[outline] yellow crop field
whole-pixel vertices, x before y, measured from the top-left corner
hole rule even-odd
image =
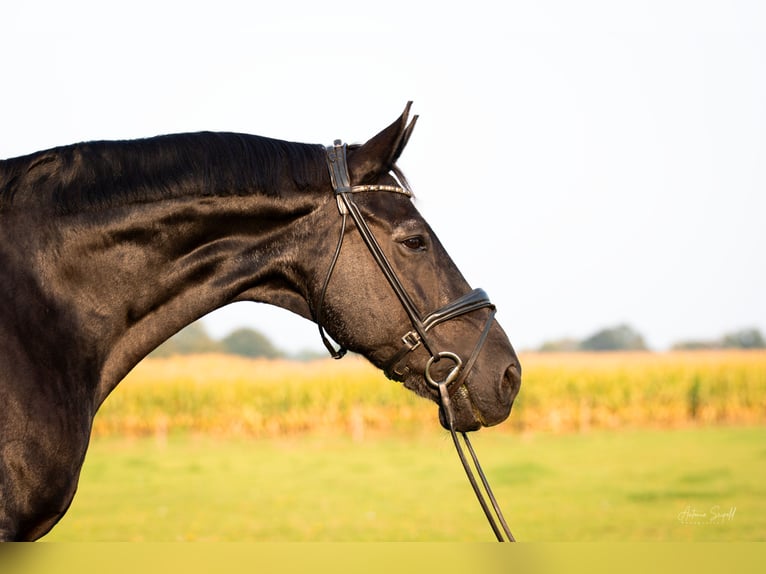
[[[164,434],[174,431],[187,431],[226,436],[280,436],[305,432],[346,430],[358,438],[367,430],[387,430],[395,426],[410,426],[435,419],[435,406],[405,390],[398,384],[390,381],[361,357],[350,356],[341,361],[328,359],[311,362],[295,362],[283,360],[251,359],[228,355],[207,354],[157,359],[146,359],[135,368],[105,402],[96,417],[93,431],[95,436],[127,434],[131,435]]]
[[[766,422],[766,351],[721,350],[660,353],[609,353],[533,354],[522,357],[524,376],[518,411],[511,415],[510,424],[516,428],[561,431],[597,428],[646,427],[668,428],[695,425],[736,424],[761,424]]]
[[[306,363],[248,359],[225,355],[200,355],[147,359],[138,365],[104,403],[94,422],[94,435],[164,436],[175,431],[224,436],[279,436],[311,432],[342,432],[359,439],[372,432],[433,430],[437,427],[435,405],[400,387],[359,357],[348,357],[342,361],[324,360]],[[597,428],[656,427],[727,424],[761,424],[766,422],[766,351],[701,351],[664,353],[622,353],[522,354],[523,385],[510,419],[499,428],[511,431],[584,431]]]

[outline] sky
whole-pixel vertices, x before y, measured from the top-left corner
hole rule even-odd
[[[652,348],[660,350],[681,339],[711,339],[748,326],[766,331],[766,29],[766,3],[759,1],[513,1],[433,2],[287,1],[278,2],[46,1],[9,0],[0,6],[0,159],[79,141],[130,138],[200,130],[237,131],[309,143],[363,142],[395,119],[410,99],[420,120],[400,163],[416,192],[418,207],[473,286],[485,288],[498,307],[498,318],[517,349],[531,349],[550,339],[587,336],[602,328],[627,323],[640,332]],[[323,349],[314,325],[283,310],[255,303],[238,303],[203,318],[209,333],[218,338],[239,327],[257,328],[288,352]]]

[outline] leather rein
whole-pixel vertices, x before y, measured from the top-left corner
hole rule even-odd
[[[333,146],[326,147],[326,157],[339,212],[342,218],[339,239],[321,291],[316,320],[323,343],[333,357],[340,360],[347,352],[341,345],[337,349],[330,340],[322,324],[325,295],[341,251],[349,214],[368,249],[394,291],[409,319],[412,328],[401,337],[402,347],[392,357],[383,369],[389,379],[402,379],[408,371],[407,360],[412,352],[422,346],[430,356],[426,364],[423,375],[428,385],[436,391],[458,455],[479,502],[498,541],[515,541],[494,496],[466,432],[460,432],[467,447],[472,461],[495,514],[493,515],[473,472],[454,428],[454,417],[451,396],[462,387],[486,340],[495,315],[495,307],[482,289],[475,289],[423,317],[405,289],[365,220],[353,196],[358,193],[379,192],[399,193],[411,199],[413,193],[404,185],[351,185],[347,162],[347,145],[336,139]],[[483,308],[490,309],[489,317],[471,354],[464,363],[459,354],[448,351],[436,351],[428,332],[437,325]],[[442,381],[432,377],[431,366],[443,360],[455,363]]]

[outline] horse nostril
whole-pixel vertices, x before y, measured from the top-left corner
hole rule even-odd
[[[500,383],[499,393],[501,401],[505,404],[509,404],[513,402],[519,391],[521,384],[521,367],[516,363],[512,363],[506,370]]]

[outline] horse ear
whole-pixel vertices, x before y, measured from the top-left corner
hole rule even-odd
[[[408,123],[410,109],[413,102],[408,102],[402,115],[389,126],[361,146],[348,148],[348,165],[352,182],[359,183],[374,181],[378,176],[391,170],[406,146],[418,117],[416,116]]]

